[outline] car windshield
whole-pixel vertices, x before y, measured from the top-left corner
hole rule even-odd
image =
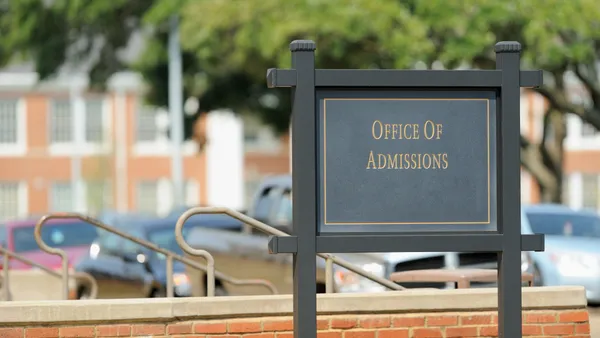
[[[89,245],[94,241],[97,236],[96,228],[91,224],[84,222],[70,222],[68,223],[53,223],[45,224],[41,230],[42,240],[49,246],[62,248],[67,247],[84,246]],[[14,251],[19,252],[36,251],[40,249],[34,238],[34,226],[28,226],[26,227],[19,227],[13,228],[12,233],[14,245]]]
[[[573,213],[528,213],[527,217],[533,233],[558,236],[573,237],[585,237],[600,238],[600,217],[592,215],[588,215]]]
[[[167,227],[154,228],[150,229],[147,235],[150,242],[162,248],[176,253],[182,255],[183,253],[182,249],[179,246],[176,241],[174,227],[171,226]],[[182,233],[185,238],[189,232],[189,228],[183,228]],[[163,258],[161,254],[157,255],[161,258]]]

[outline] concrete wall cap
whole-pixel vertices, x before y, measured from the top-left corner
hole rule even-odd
[[[201,319],[275,316],[288,315],[292,313],[292,295],[276,295],[274,296],[239,296],[204,298],[82,300],[76,301],[29,301],[0,303],[0,316],[3,326],[33,323],[41,324],[82,322],[91,323],[146,322],[152,321],[167,322],[189,318]],[[365,294],[322,294],[318,296],[318,314],[380,313],[474,311],[496,310],[497,306],[497,289],[493,288],[480,289],[436,290],[413,290]],[[580,286],[564,286],[562,287],[539,287],[523,288],[523,308],[531,310],[540,309],[562,309],[583,308],[587,305],[584,288]]]

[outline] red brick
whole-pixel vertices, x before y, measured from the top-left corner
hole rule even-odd
[[[570,335],[566,336],[560,336],[563,338],[590,338],[590,336],[588,335]],[[549,338],[553,338],[555,337],[551,337]]]
[[[328,330],[330,326],[330,322],[329,319],[317,319],[317,330]]]
[[[331,329],[348,329],[353,328],[357,326],[357,321],[356,319],[346,318],[332,318],[330,323]]]
[[[525,319],[524,322],[527,323],[554,323],[558,320],[556,320],[556,315],[554,314],[542,313],[532,313],[524,315]]]
[[[258,320],[248,320],[244,321],[232,321],[228,323],[228,327],[227,332],[230,333],[257,333],[262,331],[262,323]]]
[[[96,327],[96,332],[97,336],[108,337],[114,337],[131,336],[131,325],[101,325]]]
[[[169,338],[207,338],[207,336],[205,335],[191,335],[188,334],[184,335],[177,335],[169,336]],[[211,337],[215,337],[213,336],[208,336]]]
[[[559,318],[559,322],[562,323],[584,323],[589,321],[589,315],[587,311],[568,311],[570,312],[566,312],[560,313]]]
[[[342,331],[329,331],[325,332],[318,332],[317,334],[317,338],[342,338]]]
[[[208,338],[242,338],[242,335],[230,334],[223,334],[221,335],[211,335],[205,336]],[[186,338],[189,336],[181,336]]]
[[[348,331],[344,331],[343,336],[345,338],[375,338],[376,331],[372,330],[350,330]]]
[[[412,317],[404,316],[402,317],[396,317],[392,319],[392,326],[395,327],[413,327],[424,326],[425,324],[425,318],[423,317]]]
[[[263,333],[251,334],[247,334],[242,337],[246,338],[273,338],[275,337],[275,333],[274,332],[271,332],[267,333]]]
[[[389,316],[385,316],[381,317],[373,317],[361,320],[360,321],[360,327],[363,328],[389,328],[391,325],[391,320]]]
[[[523,325],[522,330],[522,332],[524,336],[528,336],[541,335],[542,333],[542,326],[540,325]]]
[[[165,325],[163,324],[140,324],[138,325],[133,325],[132,328],[132,335],[134,336],[151,335],[165,335]]]
[[[487,325],[492,324],[493,316],[491,315],[464,315],[460,317],[460,321],[461,325]]]
[[[480,328],[479,335],[482,336],[488,336],[497,337],[498,335],[498,327],[496,326],[483,326],[481,327]]]
[[[95,335],[95,327],[93,326],[77,326],[75,327],[66,327],[60,328],[59,333],[60,337],[94,337]]]
[[[478,331],[477,327],[448,327],[445,331],[446,336],[444,336],[448,338],[463,337],[477,337],[478,335]]]
[[[169,335],[184,334],[190,334],[193,332],[191,323],[181,323],[179,324],[171,324],[167,326],[167,334]]]
[[[0,329],[0,338],[22,338],[23,336],[23,328],[2,328],[4,329]]]
[[[198,322],[194,324],[194,333],[207,334],[223,334],[227,332],[227,327],[226,323],[222,322]]]
[[[378,331],[378,338],[409,338],[409,330],[407,329],[383,329]]]
[[[26,328],[25,331],[25,337],[28,338],[54,338],[59,337],[59,329],[57,328]]]
[[[442,338],[443,336],[441,329],[437,328],[416,328],[414,329],[413,330],[413,336],[411,337],[418,338]]]
[[[590,324],[588,323],[582,323],[584,324],[579,324],[575,325],[575,333],[580,334],[590,334]]]
[[[276,338],[294,338],[293,336],[293,332],[280,332],[276,333]]]
[[[267,332],[268,331],[292,331],[293,329],[293,321],[291,320],[267,320],[263,322],[263,331]]]
[[[427,326],[446,326],[457,325],[458,323],[458,316],[428,316],[427,319]]]
[[[558,324],[554,325],[545,325],[543,328],[543,333],[547,335],[558,335],[573,334],[574,332],[574,325],[570,324]]]

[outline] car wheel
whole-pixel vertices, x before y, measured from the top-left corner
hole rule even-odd
[[[534,265],[533,270],[533,286],[543,286],[544,284],[543,278],[541,272],[537,266],[538,265]]]
[[[84,288],[80,288],[77,293],[77,299],[81,300],[90,299],[90,292],[88,289]]]

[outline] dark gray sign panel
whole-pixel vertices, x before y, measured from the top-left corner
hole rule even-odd
[[[334,91],[319,90],[317,94],[319,167],[319,229],[321,233],[424,231],[471,231],[496,230],[496,93],[492,91]]]

